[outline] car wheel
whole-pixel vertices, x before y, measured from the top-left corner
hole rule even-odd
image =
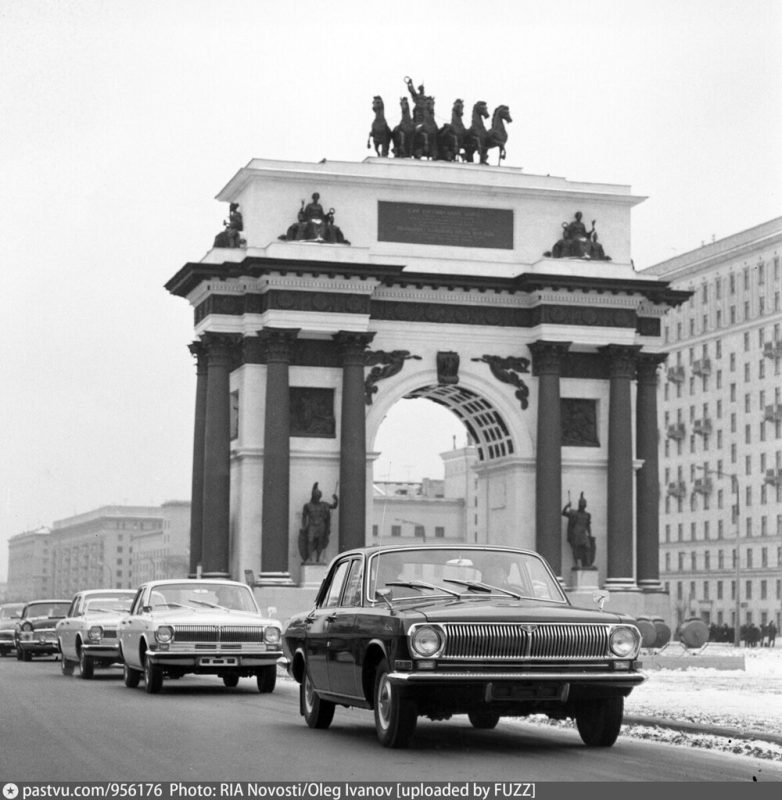
[[[270,693],[274,691],[276,685],[277,669],[276,664],[263,667],[257,672],[256,678],[258,691],[261,693]]]
[[[17,645],[16,650],[16,658],[19,662],[23,660],[23,655],[21,647]]]
[[[237,686],[239,681],[239,676],[235,673],[227,673],[222,676],[222,679],[225,687],[229,688],[233,688]]]
[[[584,743],[591,747],[609,747],[615,743],[621,728],[623,715],[623,696],[592,700],[583,700],[577,705],[575,717],[577,729]]]
[[[61,673],[65,676],[72,676],[74,669],[74,662],[67,659],[61,654]]]
[[[26,650],[22,650],[22,660],[25,662],[30,662],[32,659],[32,654],[31,652]]]
[[[125,686],[129,688],[136,688],[139,684],[142,673],[132,668],[126,663],[123,666],[123,678]]]
[[[84,679],[92,679],[94,672],[94,662],[82,649],[79,653],[79,657],[80,677]]]
[[[468,717],[470,722],[474,728],[486,730],[494,729],[500,720],[500,714],[489,711],[479,711],[475,712],[469,712]]]
[[[144,664],[145,691],[152,694],[159,693],[162,687],[163,681],[163,674],[160,666],[153,664],[149,657],[145,657]]]
[[[10,650],[6,648],[0,648],[0,657],[5,657],[9,654]]]
[[[300,686],[300,712],[304,717],[308,727],[316,729],[326,729],[331,724],[335,710],[335,703],[320,699],[314,690],[309,674],[305,668],[305,673]]]
[[[389,664],[384,658],[377,666],[374,689],[374,713],[377,736],[383,746],[391,748],[403,748],[407,746],[416,726],[417,720],[417,709],[415,703],[401,695],[400,691],[392,685],[388,677],[389,671]]]

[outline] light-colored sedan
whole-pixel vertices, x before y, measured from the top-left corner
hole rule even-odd
[[[165,677],[178,678],[189,673],[219,675],[227,688],[235,687],[240,677],[255,677],[260,693],[272,692],[276,684],[277,661],[282,657],[280,621],[263,617],[248,585],[228,580],[189,579],[151,581],[139,587],[128,616],[120,621],[119,634],[125,685],[132,688],[138,685],[143,675],[147,693],[159,693]]]
[[[77,592],[65,617],[57,623],[56,632],[61,659],[61,670],[64,675],[72,675],[75,664],[79,664],[80,676],[85,679],[92,678],[95,666],[109,666],[119,661],[119,642],[117,632],[120,619],[129,612],[131,603],[136,593],[134,590],[110,589],[94,589]]]

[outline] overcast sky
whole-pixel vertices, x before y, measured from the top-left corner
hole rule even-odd
[[[0,581],[5,577],[8,537],[109,503],[150,504],[189,498],[195,373],[187,347],[193,336],[192,314],[187,302],[169,295],[162,286],[184,263],[202,258],[227,213],[215,194],[250,158],[359,161],[365,158],[373,95],[381,94],[393,110],[407,74],[436,96],[439,121],[444,122],[455,97],[510,105],[507,165],[575,180],[625,184],[648,199],[632,211],[633,256],[639,269],[782,214],[782,3],[777,0],[538,0],[435,0],[414,4],[296,0],[124,2],[0,0],[0,245],[4,289],[0,349]],[[415,479],[438,468],[405,452],[395,453],[381,430],[382,478]],[[454,428],[444,425],[430,452],[451,447]],[[424,420],[422,440],[433,426]]]

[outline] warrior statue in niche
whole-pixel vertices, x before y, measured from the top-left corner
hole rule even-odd
[[[567,532],[567,540],[572,549],[573,558],[576,569],[591,568],[593,564],[595,555],[595,540],[591,533],[591,514],[585,510],[587,503],[581,491],[577,510],[572,510],[570,498],[563,509],[561,514],[568,519]]]

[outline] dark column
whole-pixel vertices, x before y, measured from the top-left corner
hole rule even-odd
[[[642,354],[638,355],[637,372],[636,424],[636,443],[637,457],[645,462],[636,475],[636,574],[639,587],[652,590],[662,589],[659,577],[659,504],[660,494],[658,449],[659,437],[657,400],[658,366],[666,360],[667,354]]]
[[[365,350],[374,337],[375,333],[355,333],[342,331],[333,336],[339,347],[343,368],[340,445],[340,475],[339,552],[366,544],[366,443],[364,383]]]
[[[633,504],[633,474],[631,382],[634,376],[638,346],[610,345],[600,349],[608,361],[610,382],[609,407],[606,544],[607,558],[606,586],[618,588],[635,588],[633,555],[634,531]]]
[[[562,519],[561,514],[562,484],[560,383],[561,361],[571,343],[538,341],[529,346],[533,359],[533,374],[538,377],[538,403],[535,500],[536,550],[548,561],[556,576],[562,577]]]
[[[231,360],[231,350],[235,340],[232,335],[208,333],[203,338],[207,354],[207,380],[204,449],[202,572],[204,576],[225,577],[229,575],[230,471],[230,413],[229,380]]]
[[[196,341],[189,345],[190,352],[196,359],[196,390],[191,493],[190,546],[190,564],[189,573],[191,577],[195,577],[202,562],[203,506],[205,432],[207,381],[207,360],[205,348],[202,342]]]
[[[262,583],[291,583],[288,560],[290,527],[289,513],[290,493],[290,410],[289,367],[293,346],[299,329],[266,328],[258,333],[265,347],[267,370],[265,403],[261,548],[261,573],[258,580]]]

